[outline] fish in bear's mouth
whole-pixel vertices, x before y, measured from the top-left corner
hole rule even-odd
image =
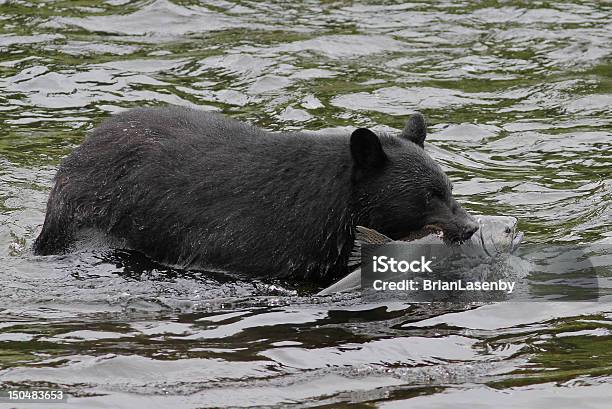
[[[520,245],[524,237],[522,232],[517,230],[517,219],[510,216],[479,216],[477,218],[480,228],[473,235],[466,239],[460,237],[452,234],[446,234],[443,228],[436,224],[429,224],[424,226],[420,229],[402,236],[399,240],[406,241],[411,241],[420,239],[429,236],[435,236],[447,245],[460,245],[465,242],[470,242],[475,243],[487,249],[493,245],[497,247],[501,246],[511,253]]]
[[[461,245],[462,243],[470,241],[473,235],[476,234],[481,225],[474,218],[474,222],[466,222],[466,224],[446,223],[442,221],[431,221],[420,228],[416,230],[405,232],[400,232],[400,234],[394,234],[393,238],[404,241],[410,241],[419,239],[428,236],[435,236],[447,245]]]
[[[429,224],[424,226],[418,230],[412,231],[401,237],[400,240],[405,241],[410,241],[419,239],[430,235],[434,235],[438,237],[442,240],[445,241],[443,228],[437,225],[433,224]],[[459,243],[458,241],[455,243]]]

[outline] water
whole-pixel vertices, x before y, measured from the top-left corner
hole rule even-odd
[[[612,373],[612,310],[609,301],[470,305],[367,304],[350,295],[321,298],[309,297],[317,288],[274,282],[241,283],[227,277],[175,271],[134,254],[97,252],[51,257],[35,257],[28,251],[42,224],[47,194],[58,162],[83,140],[86,132],[110,114],[130,107],[170,103],[216,110],[271,130],[345,131],[356,126],[374,126],[379,130],[399,130],[410,113],[420,109],[432,123],[427,151],[447,169],[459,200],[473,213],[513,215],[530,243],[576,243],[604,247],[612,244],[611,214],[612,82],[612,6],[607,2],[452,2],[356,5],[349,2],[149,1],[0,1],[0,384],[2,388],[60,387],[71,395],[65,407],[212,407],[227,406],[416,407],[609,407]],[[602,269],[602,279],[611,277],[610,269]]]

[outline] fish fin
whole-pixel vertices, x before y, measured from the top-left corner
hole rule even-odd
[[[358,240],[366,244],[384,244],[394,241],[383,234],[371,229],[361,226],[356,226],[356,241]]]
[[[351,268],[359,266],[361,262],[361,249],[363,244],[370,244],[379,245],[391,242],[393,240],[383,234],[371,229],[361,226],[356,226],[356,234],[352,251],[349,257],[348,264],[349,268]]]

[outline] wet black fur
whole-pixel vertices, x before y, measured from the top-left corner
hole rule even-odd
[[[311,135],[300,133],[273,133],[212,113],[177,107],[132,110],[113,116],[101,124],[61,165],[49,198],[43,230],[33,246],[37,254],[55,254],[70,251],[80,229],[93,228],[105,232],[108,236],[125,240],[127,245],[163,262],[189,267],[217,268],[257,275],[329,279],[346,274],[356,225],[365,225],[395,239],[432,221],[443,224],[450,237],[461,236],[473,220],[453,201],[447,176],[421,147],[424,137],[424,125],[412,133],[411,121],[401,136],[377,135],[366,129],[358,129],[351,136]]]

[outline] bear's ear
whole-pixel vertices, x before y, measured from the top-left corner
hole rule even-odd
[[[382,166],[385,162],[387,158],[379,139],[378,136],[368,129],[366,128],[359,128],[351,134],[350,142],[351,154],[356,165],[363,168],[376,168]]]
[[[424,148],[424,143],[426,136],[426,128],[427,126],[426,121],[423,115],[419,113],[414,113],[409,119],[406,123],[405,127],[400,136],[413,142],[422,148]]]

